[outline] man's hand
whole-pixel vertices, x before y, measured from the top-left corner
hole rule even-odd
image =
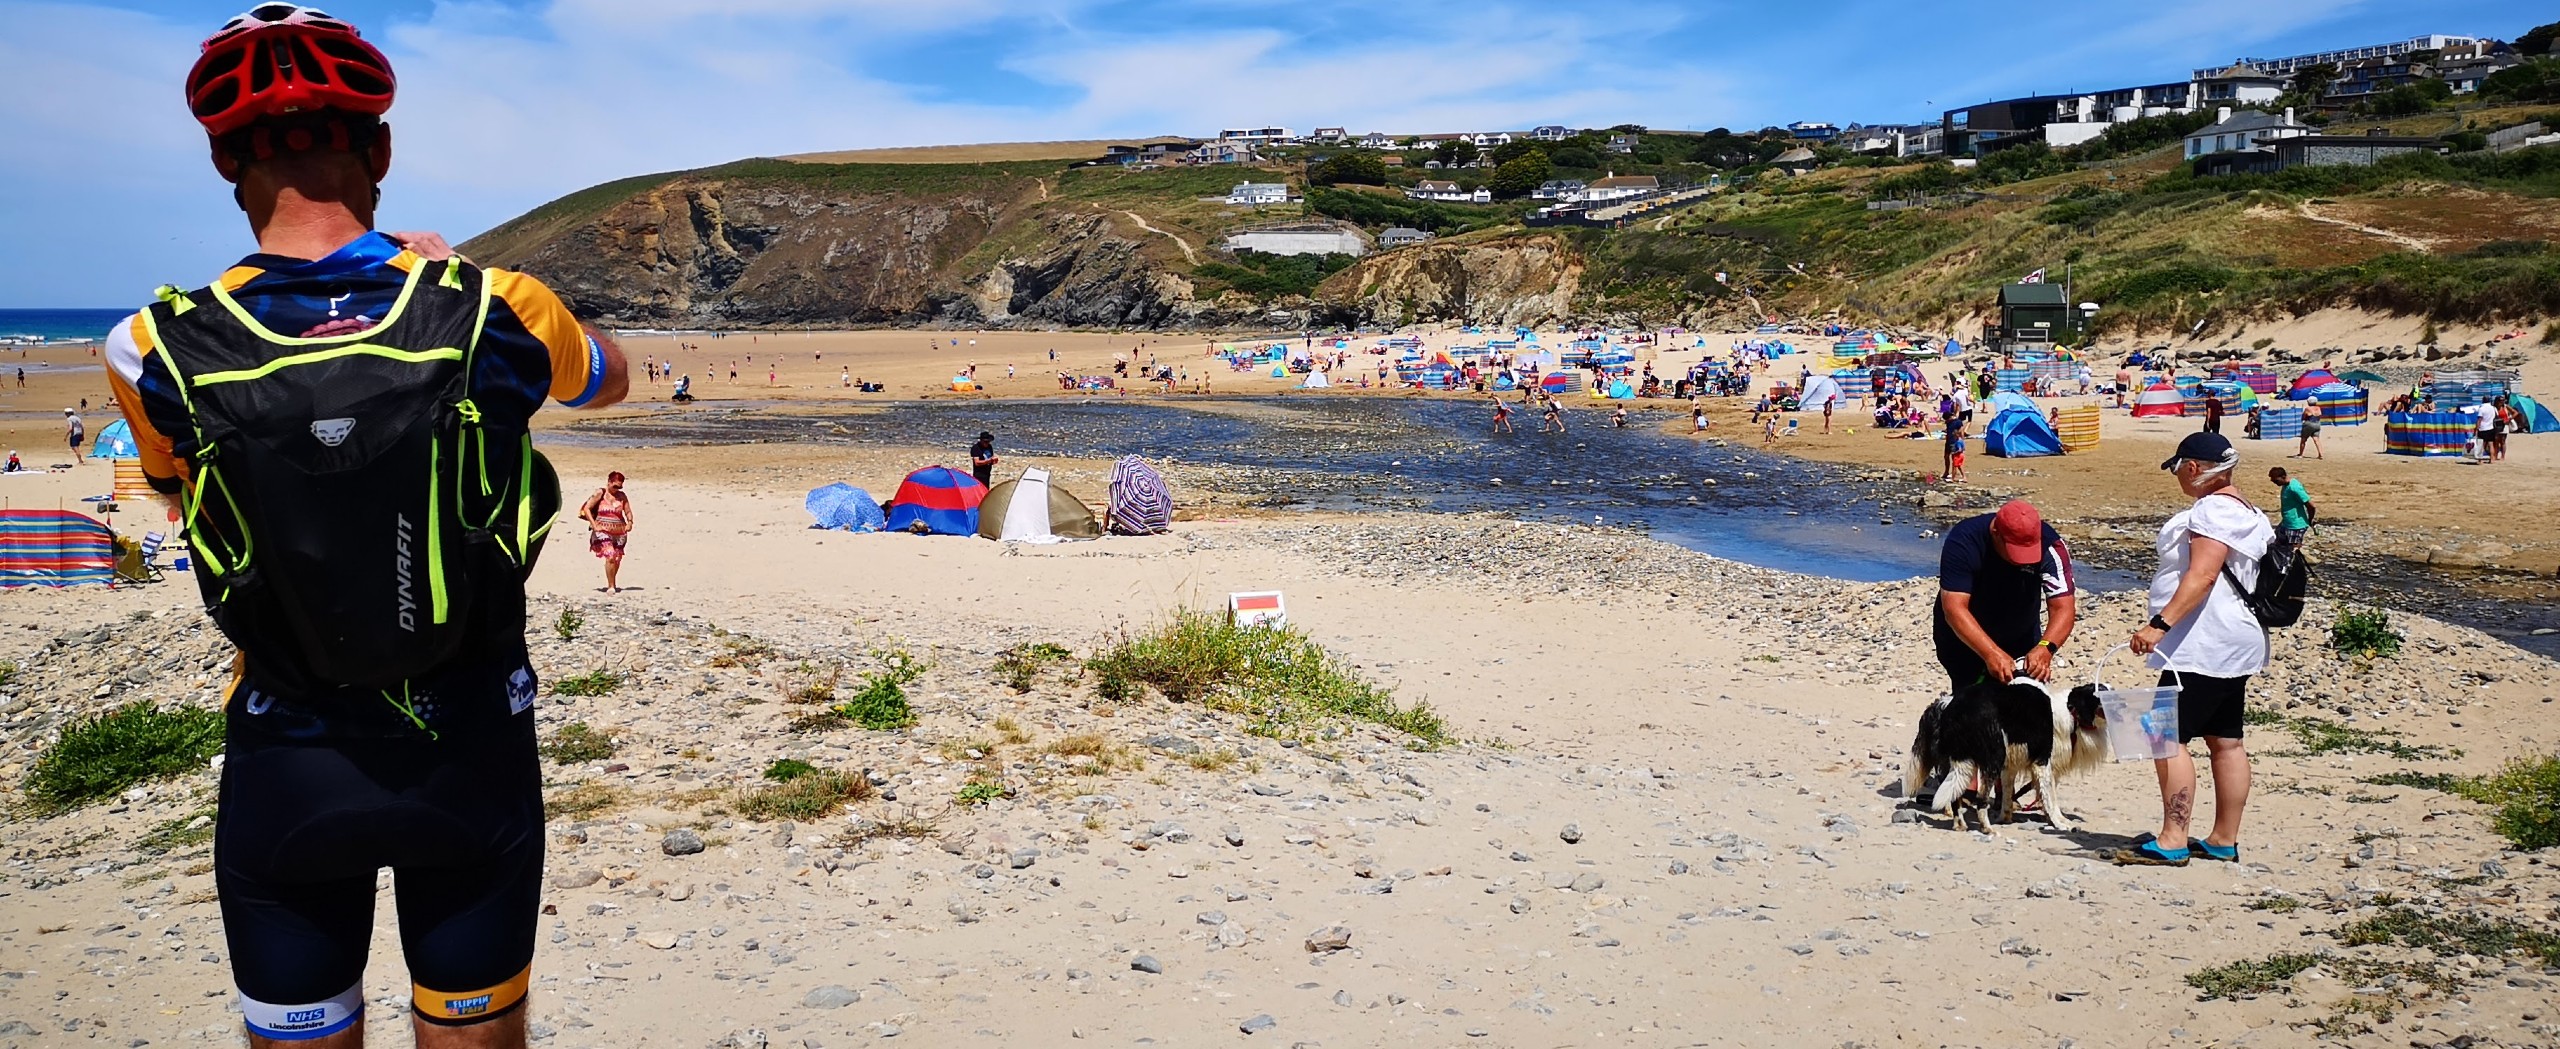
[[[2052,667],[2054,656],[2054,649],[2038,644],[2025,658],[2024,674],[2036,680],[2049,683],[2052,679]]]
[[[2010,683],[2016,673],[2013,660],[2004,653],[1995,658],[1985,659],[1986,676],[1992,683],[2003,685]]]
[[[457,254],[440,234],[432,231],[388,231],[384,234],[406,249],[429,261],[442,261],[453,257]]]

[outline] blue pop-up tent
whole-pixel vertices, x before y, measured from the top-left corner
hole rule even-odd
[[[814,527],[862,532],[882,531],[886,525],[885,514],[877,502],[864,489],[840,482],[831,484],[809,491],[803,505],[816,520]]]
[[[1984,443],[1987,454],[2004,457],[2030,457],[2063,454],[2062,442],[2042,413],[2030,408],[2003,411],[1989,421],[1984,428]]]

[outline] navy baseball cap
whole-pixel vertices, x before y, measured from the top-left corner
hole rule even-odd
[[[2199,431],[2188,435],[2181,441],[2175,453],[2161,464],[2161,470],[2172,470],[2180,460],[2191,460],[2212,464],[2237,461],[2231,442],[2218,433]]]

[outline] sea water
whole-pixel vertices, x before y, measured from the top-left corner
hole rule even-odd
[[[76,308],[72,309],[0,309],[0,338],[40,337],[47,342],[101,341],[115,324],[132,315],[134,309]]]

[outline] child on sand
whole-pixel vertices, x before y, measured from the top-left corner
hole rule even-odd
[[[1965,448],[1965,428],[1961,418],[1948,422],[1945,443],[1945,462],[1942,477],[1944,481],[1960,481],[1964,479]]]
[[[1514,433],[1510,418],[1510,408],[1496,396],[1491,399],[1494,411],[1493,426],[1493,433]]]

